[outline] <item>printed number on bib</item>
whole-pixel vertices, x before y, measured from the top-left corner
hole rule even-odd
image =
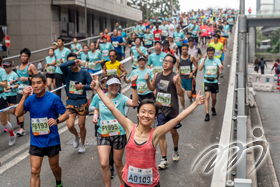
[[[31,123],[32,131],[34,136],[43,135],[49,134],[50,132],[49,126],[48,123],[48,118],[46,117],[44,118],[31,118]]]
[[[215,51],[214,56],[220,56],[220,50],[216,50],[215,48]]]
[[[193,31],[193,35],[197,35],[197,31]]]
[[[206,74],[209,75],[216,75],[217,73],[217,66],[207,66],[206,69]]]
[[[117,69],[113,69],[105,71],[107,72],[107,75],[116,75],[117,73]]]
[[[159,32],[158,34],[157,32],[155,35],[156,38],[159,38],[160,36]]]
[[[25,88],[30,86],[31,85],[21,84],[20,84],[18,88],[18,93],[23,93],[23,91]]]
[[[153,71],[154,73],[157,72],[159,73],[160,72],[164,69],[163,68],[162,66],[155,66],[154,68],[153,66]]]
[[[142,169],[134,167],[129,165],[128,175],[127,182],[133,183],[136,184],[152,184],[153,180],[153,173],[152,168],[146,169]]]
[[[118,42],[112,42],[113,47],[118,47]]]
[[[108,50],[104,50],[103,52],[102,50],[102,54],[105,58],[105,56],[108,56]]]
[[[90,63],[88,63],[88,68],[91,69],[96,69],[96,66],[94,62]]]
[[[69,89],[69,93],[74,94],[83,95],[83,89],[77,90],[76,91],[75,84],[76,81],[71,81],[70,79]]]
[[[110,120],[104,121],[101,122],[101,131],[102,137],[108,137],[113,136],[120,135],[120,132],[118,122],[115,118],[114,120]]]
[[[167,93],[164,93],[158,92],[156,100],[157,104],[162,105],[160,106],[165,106],[170,107],[171,105],[171,94]]]
[[[49,66],[47,69],[47,73],[50,74],[54,74],[54,69],[55,71],[54,66]]]
[[[181,75],[189,75],[191,73],[191,69],[190,66],[182,66],[181,65],[180,70]]]
[[[147,39],[145,39],[145,45],[148,45],[149,44],[149,40]]]
[[[61,64],[61,61],[60,60],[56,60],[56,65],[58,68]]]
[[[11,89],[6,90],[6,87],[5,89],[4,87],[4,92],[11,92],[13,90]],[[10,87],[10,82],[7,82],[7,87]]]
[[[133,66],[137,66],[138,64],[138,63],[137,59],[133,59]]]
[[[163,36],[167,36],[167,31],[162,31]]]
[[[205,33],[206,33],[206,29],[203,29],[202,32]]]
[[[175,37],[175,42],[180,42],[180,38],[179,37]]]
[[[139,83],[137,86],[138,92],[141,93],[145,93],[149,92],[149,89],[146,83]]]

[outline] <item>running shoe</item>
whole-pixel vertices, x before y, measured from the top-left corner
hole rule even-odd
[[[9,142],[9,146],[11,146],[15,145],[16,141],[16,136],[11,136]]]
[[[23,136],[26,135],[25,130],[22,128],[20,128],[16,134],[19,136]]]
[[[111,175],[111,179],[115,178],[114,177],[114,168],[113,167],[111,168],[110,166]]]
[[[62,180],[60,185],[57,185],[55,182],[56,187],[63,187]]]
[[[2,131],[4,132],[8,132],[8,130],[6,128]]]
[[[212,115],[215,116],[217,115],[215,108],[212,108],[211,111],[212,111]]]
[[[173,161],[179,161],[179,155],[178,151],[174,151],[173,154]]]
[[[168,161],[162,158],[161,161],[161,162],[158,166],[158,168],[164,170],[167,166],[168,168],[169,162]]]
[[[204,122],[205,121],[209,121],[210,119],[210,118],[209,114],[206,114]]]
[[[220,77],[223,78],[223,73],[222,74],[221,72]]]
[[[192,95],[194,99],[198,96],[197,95],[195,91],[194,90]]]
[[[79,136],[74,138],[73,145],[74,148],[80,147],[79,146],[80,134]]]
[[[78,153],[85,153],[85,145],[82,145],[82,143],[79,147]]]

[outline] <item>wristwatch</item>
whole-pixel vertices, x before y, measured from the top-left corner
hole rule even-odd
[[[60,122],[58,118],[56,120],[57,124],[61,123]]]

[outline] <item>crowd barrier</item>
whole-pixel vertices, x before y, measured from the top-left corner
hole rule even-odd
[[[277,89],[277,76],[275,77],[274,75],[270,74],[266,74],[262,75],[258,73],[251,73],[248,77],[248,85],[253,87],[255,91],[256,90],[261,91],[266,91],[270,92],[278,90]]]

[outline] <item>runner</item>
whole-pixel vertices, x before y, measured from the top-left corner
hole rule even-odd
[[[223,28],[222,32],[223,30],[223,36],[224,38],[228,38],[229,37],[230,27],[227,23],[226,19],[224,22]]]
[[[17,81],[19,85],[18,87],[17,102],[18,103],[19,103],[23,95],[23,89],[30,86],[30,80],[31,76],[36,74],[38,73],[35,66],[34,65],[29,63],[29,61],[31,54],[30,50],[27,48],[25,48],[20,51],[20,53],[21,65],[17,66],[16,68],[18,76],[18,80]],[[19,136],[21,136],[25,135],[24,122],[24,115],[17,117],[18,123],[19,121],[20,128],[16,134]]]
[[[154,35],[150,33],[150,29],[148,29],[150,28],[146,29],[146,33],[143,37],[144,46],[148,52],[148,49],[152,47],[154,38],[153,36]]]
[[[53,50],[55,51],[58,47],[58,46],[57,42],[53,42],[52,45]]]
[[[168,21],[167,27],[168,25],[168,30],[169,38],[170,36],[173,37],[174,29],[174,25],[172,24],[170,18]]]
[[[103,56],[101,52],[100,51],[95,49],[95,44],[93,43],[90,44],[90,50],[92,50],[88,53],[86,67],[88,70],[88,71],[92,77],[93,78],[94,78],[93,74],[98,72],[102,70],[102,65],[104,62],[105,61]],[[101,44],[101,49],[104,48],[106,48],[106,44]],[[107,38],[105,38],[106,42],[107,44]],[[99,79],[99,75],[95,75],[98,77]],[[110,44],[112,46],[109,42],[108,44]],[[103,50],[102,50],[103,52],[105,51]],[[104,37],[103,38],[104,40]]]
[[[146,27],[144,26],[142,21],[139,21],[139,24],[137,29],[138,33],[138,37],[140,37],[141,43],[143,41],[143,37],[146,30]]]
[[[190,37],[189,40],[189,44],[188,42],[189,47],[188,50],[188,54],[194,56],[197,64],[202,57],[202,53],[199,47],[194,46],[194,38]],[[197,70],[196,70],[193,75],[193,85],[192,89],[193,93],[193,97],[196,98],[196,84]],[[194,65],[192,68],[195,69]]]
[[[67,99],[66,102],[67,106],[66,107],[69,114],[69,118],[66,122],[68,128],[71,133],[74,134],[75,138],[73,142],[73,147],[75,148],[79,147],[78,152],[83,154],[85,151],[85,145],[86,131],[85,124],[86,116],[88,113],[88,103],[86,95],[86,90],[90,90],[90,84],[92,79],[88,71],[84,69],[79,67],[84,63],[80,60],[77,60],[77,55],[74,53],[70,53],[67,57],[67,62],[63,63],[60,67],[63,74],[65,78]],[[78,116],[79,122],[80,133],[76,130],[75,126],[75,122],[76,116]],[[78,142],[81,138],[81,144]]]
[[[121,62],[123,60],[125,56],[124,53],[124,49],[125,41],[123,40],[124,45],[121,46]],[[119,35],[122,39],[122,33],[119,29],[118,33],[118,37]]]
[[[139,125],[136,125],[125,116],[110,100],[102,91],[99,86],[98,81],[93,81],[91,85],[92,88],[95,89],[98,94],[103,102],[108,108],[112,113],[123,128],[128,136],[127,135],[126,157],[126,164],[122,172],[122,178],[124,181],[126,187],[143,186],[143,187],[148,186],[159,187],[159,173],[157,168],[155,159],[156,153],[156,148],[159,141],[164,137],[166,133],[173,130],[173,128],[185,118],[199,105],[203,104],[204,102],[203,96],[199,96],[193,104],[187,109],[178,115],[175,119],[163,124],[163,125],[152,130],[151,126],[158,115],[158,108],[154,101],[147,99],[142,101],[139,106],[138,115]],[[144,175],[136,171],[140,170],[150,174]],[[149,83],[149,76],[146,75],[147,79],[146,79]]]
[[[159,25],[156,25],[156,28],[153,32],[154,36],[154,40],[157,41],[161,41],[162,32],[159,28]]]
[[[128,42],[128,37],[126,33],[126,31],[125,33],[120,25],[119,27],[119,31],[122,33],[121,36],[123,40],[124,44],[122,47],[123,55],[124,53],[124,59],[125,57],[126,46]]]
[[[133,28],[132,29],[134,33],[138,36],[138,31],[137,28],[138,30],[138,26],[137,22],[135,22]]]
[[[101,52],[104,59],[104,61],[105,62],[101,63],[102,68],[106,62],[110,61],[109,52],[110,50],[114,49],[114,48],[110,42],[109,44],[107,37],[103,36],[102,38],[103,40],[103,44],[101,44],[100,48],[100,52]]]
[[[82,49],[82,46],[78,43],[77,42],[77,38],[73,38],[73,45],[72,43],[70,49],[71,47],[71,52],[77,53],[78,51]]]
[[[197,44],[198,46],[198,35],[200,32],[200,26],[195,23],[197,22],[193,21],[192,25],[190,27],[190,32],[192,33],[192,37],[196,40],[195,41]]]
[[[8,78],[6,71],[8,71],[9,68],[11,72],[11,68],[12,66],[6,62],[5,61],[3,66],[3,61],[1,55],[0,57],[0,98],[0,110],[7,108],[9,105],[7,96],[7,92],[5,92],[5,90],[7,91],[10,86],[9,87],[10,81],[10,75]],[[0,120],[2,124],[9,133],[10,137],[9,144],[9,146],[13,146],[16,142],[16,137],[13,131],[13,128],[8,118],[9,114],[9,111],[4,111],[6,112],[0,112]],[[11,78],[13,79],[14,77],[12,76]],[[13,80],[12,83],[14,82]]]
[[[229,15],[229,17],[227,21],[229,23],[230,29],[230,33],[232,33],[232,29],[234,24],[234,18],[233,20],[232,15]]]
[[[117,52],[114,48],[113,50],[110,50],[109,53],[110,61],[106,62],[104,66],[103,67],[103,75],[117,75],[118,78],[121,78],[127,74],[127,72],[124,67],[117,59]],[[120,73],[123,72],[122,74]]]
[[[204,23],[206,22],[202,22],[202,25],[200,26],[201,34],[201,42],[202,40],[201,47],[207,48],[206,47],[207,39],[209,27]]]
[[[106,27],[104,30],[104,35],[107,39],[108,42],[111,43],[111,38],[109,34],[109,31]],[[103,42],[104,42],[104,41],[103,40]]]
[[[135,40],[137,36],[137,34],[136,33],[132,33],[131,38],[129,41],[129,46],[128,44],[129,48],[130,48],[134,46],[135,46]]]
[[[100,32],[99,37],[101,37],[97,40],[96,45],[96,49],[100,49],[101,44],[103,44],[103,36],[104,36],[103,32]],[[105,37],[106,37],[106,36],[105,35]]]
[[[141,39],[140,37],[136,37],[135,44],[135,46],[131,48],[131,56],[132,66],[132,70],[137,69],[139,67],[137,61],[138,56],[145,56],[146,59],[148,57],[148,53],[146,48],[142,46],[141,45]]]
[[[170,48],[170,46],[169,41],[165,40],[162,42],[163,47],[162,50],[162,51],[167,54],[171,54],[176,57],[173,49]]]
[[[161,51],[161,43],[160,41],[156,41],[155,44],[154,49],[155,47],[155,52],[150,55],[149,55],[147,67],[148,69],[152,69],[154,74],[156,72],[161,72],[163,69],[163,60],[167,54]]]
[[[193,102],[193,98],[192,94],[193,86],[192,87],[193,81],[193,76],[197,70],[197,61],[194,56],[188,54],[189,47],[187,44],[183,44],[182,47],[182,53],[181,57],[177,59],[177,73],[180,73],[182,87],[187,91],[187,95],[190,100],[191,104]],[[185,109],[185,98],[183,94],[183,97],[180,97],[181,105],[182,103],[182,108]],[[194,65],[194,69],[193,67]]]
[[[45,90],[47,86],[46,78],[40,74],[34,74],[31,79],[32,87],[28,87],[23,90],[23,96],[17,107],[15,112],[16,116],[23,116],[28,110],[30,114],[30,149],[29,149],[31,168],[31,173],[30,186],[35,187],[40,187],[40,176],[41,168],[44,156],[48,156],[49,164],[54,176],[56,181],[55,184],[56,187],[62,187],[63,185],[61,179],[62,174],[61,169],[59,165],[59,151],[61,151],[60,139],[58,131],[58,124],[63,122],[69,117],[67,113],[64,105],[60,98],[54,94]],[[33,91],[35,93],[32,95]]]
[[[224,48],[223,43],[219,42],[220,37],[219,33],[220,35],[220,31],[217,31],[217,34],[214,35],[214,41],[211,41],[213,42],[209,44],[209,47],[211,47],[215,48],[215,52],[214,57],[220,59],[220,60],[223,65],[223,56]],[[217,80],[219,77],[219,68],[217,74]],[[221,68],[221,78],[223,77],[223,73]],[[224,41],[226,40],[222,40],[222,42]]]
[[[180,76],[171,70],[175,67],[176,59],[173,55],[167,54],[163,61],[163,71],[155,75],[152,83],[150,83],[149,78],[149,74],[146,74],[146,81],[148,88],[152,91],[156,90],[156,101],[159,106],[159,114],[157,117],[157,126],[160,126],[175,118],[179,113],[178,94],[181,98],[183,96],[185,91],[182,87],[181,83]],[[165,169],[169,164],[167,160],[167,143],[164,134],[159,141],[161,152],[162,157],[161,162],[157,167],[161,169]],[[173,157],[173,161],[179,161],[178,145],[179,139],[179,135],[177,129],[182,126],[178,120],[178,124],[172,129],[170,129],[172,136],[174,147]]]
[[[161,39],[162,41],[166,40],[169,33],[169,29],[168,31],[169,27],[166,25],[166,21],[163,21],[161,27],[160,25],[160,29],[162,32]]]
[[[170,48],[175,52],[173,53],[177,53],[177,49],[178,47],[174,41],[173,38],[173,36],[169,36],[168,39]]]
[[[84,45],[82,49],[77,52],[76,55],[80,57],[80,58],[83,63],[81,67],[81,68],[85,68],[87,61],[88,63],[89,47],[86,45]]]
[[[215,107],[217,99],[217,94],[219,91],[219,87],[217,77],[218,70],[216,69],[220,68],[222,69],[224,68],[222,64],[221,63],[220,59],[214,57],[215,52],[215,48],[211,47],[207,47],[207,54],[205,54],[203,59],[201,59],[201,64],[200,62],[199,69],[200,71],[204,70],[204,75],[203,86],[205,94],[205,107],[206,115],[204,121],[209,121],[210,119],[209,113],[210,93],[211,93],[212,102],[212,106],[211,111],[212,111],[212,115],[215,116],[217,115]]]
[[[118,31],[115,29],[113,32],[113,36],[111,38],[111,42],[114,48],[117,52],[117,60],[120,61],[121,61],[122,55],[122,51],[121,46],[125,44],[124,43],[123,40],[121,36],[118,36]]]
[[[174,39],[175,37],[175,42],[178,48],[177,53],[178,57],[180,52],[181,55],[182,51],[181,52],[182,41],[183,41],[185,37],[184,38],[184,33],[180,31],[180,26],[178,26],[177,25],[176,30],[173,34]]]
[[[97,138],[98,150],[100,159],[101,169],[102,176],[106,187],[111,187],[111,176],[109,164],[109,156],[112,146],[113,148],[114,161],[120,181],[122,187],[124,186],[124,181],[122,180],[121,173],[124,166],[122,160],[124,150],[127,140],[126,133],[122,126],[118,122],[111,112],[98,96],[98,98],[94,106],[95,108],[93,121],[96,125],[98,122],[98,116],[100,119],[99,127],[98,129]],[[122,115],[125,115],[125,107],[136,107],[138,104],[138,96],[136,88],[136,81],[138,76],[134,76],[131,78],[132,86],[132,100],[125,96],[119,93],[121,83],[119,78],[114,75],[110,75],[107,80],[106,87],[108,88],[108,92],[105,96],[113,104]],[[95,90],[99,93],[99,88]],[[100,89],[103,94],[105,93]],[[97,78],[95,82],[98,82]],[[100,88],[98,83],[97,87],[98,86]]]
[[[46,74],[48,89],[50,91],[52,90],[52,86],[53,84],[53,89],[57,88],[56,87],[55,80],[55,68],[57,67],[53,66],[50,66],[49,64],[55,61],[54,51],[53,48],[50,48],[48,52],[48,56],[45,59],[45,66]]]

